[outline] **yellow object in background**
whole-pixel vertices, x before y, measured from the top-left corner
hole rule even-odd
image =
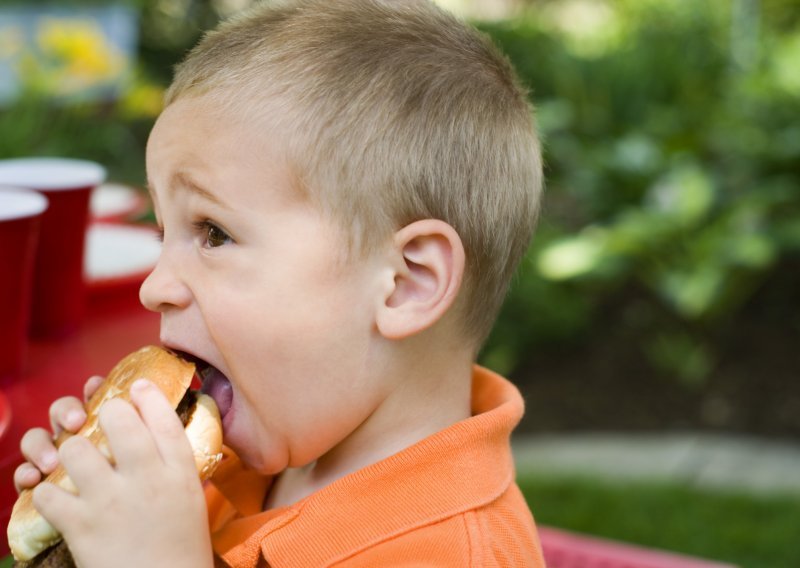
[[[130,82],[138,44],[137,13],[126,5],[66,7],[21,5],[0,7],[0,103],[11,102],[27,93],[49,97],[89,100],[103,100],[117,98]]]

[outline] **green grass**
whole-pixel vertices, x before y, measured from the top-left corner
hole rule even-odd
[[[675,484],[657,484],[609,482],[578,478],[560,479],[519,475],[519,484],[529,503],[538,523],[641,545],[669,550],[704,558],[730,562],[746,568],[800,568],[800,495],[760,496],[692,488]]]

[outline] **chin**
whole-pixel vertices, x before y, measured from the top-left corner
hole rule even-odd
[[[289,467],[290,452],[285,445],[267,441],[271,436],[260,436],[245,425],[243,431],[239,430],[241,425],[233,420],[225,429],[225,443],[237,456],[246,467],[263,475],[276,475]]]

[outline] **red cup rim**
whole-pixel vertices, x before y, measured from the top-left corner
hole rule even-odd
[[[84,267],[86,286],[89,293],[100,292],[113,288],[132,285],[142,282],[155,266],[160,252],[160,245],[157,240],[158,230],[150,225],[144,225],[117,223],[103,223],[95,222],[90,225]],[[103,252],[99,247],[109,247],[108,252],[113,252],[114,266],[104,266]],[[114,250],[117,243],[134,248],[126,251]],[[130,252],[141,250],[141,256],[137,258]]]
[[[27,189],[17,188],[2,186],[0,189],[0,221],[7,221],[21,219],[38,216],[44,212],[48,206],[48,201],[46,197],[38,192]]]
[[[46,191],[66,191],[96,186],[104,181],[106,177],[106,169],[101,165],[91,161],[67,158],[41,157],[31,157],[0,160],[0,184],[16,186]]]
[[[90,198],[90,209],[93,220],[99,222],[119,222],[125,219],[144,212],[147,205],[147,200],[141,191],[132,186],[114,182],[100,184],[94,189]]]
[[[104,278],[105,279],[88,280],[86,283],[86,290],[90,297],[96,296],[122,289],[126,289],[140,286],[149,275],[150,271],[138,271],[123,276]]]

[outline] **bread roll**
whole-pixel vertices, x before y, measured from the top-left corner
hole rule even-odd
[[[195,366],[163,348],[154,346],[147,346],[125,357],[111,370],[106,379],[86,404],[87,421],[77,434],[86,437],[113,463],[107,442],[98,424],[98,412],[103,403],[113,398],[130,399],[130,386],[137,379],[145,377],[160,388],[173,408],[177,408],[190,386],[194,373]],[[30,560],[63,538],[34,508],[32,500],[32,490],[28,489],[21,492],[13,508],[8,528],[8,543],[14,558],[19,561]],[[185,426],[193,452],[197,469],[202,480],[211,476],[222,455],[222,427],[219,413],[213,398],[203,394],[198,394],[196,403]],[[43,480],[76,494],[77,490],[61,464]]]

